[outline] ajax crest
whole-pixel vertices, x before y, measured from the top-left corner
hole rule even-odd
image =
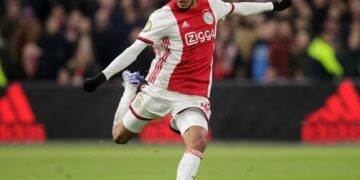
[[[210,12],[205,12],[203,16],[203,18],[205,22],[206,23],[210,25],[213,24],[214,20],[214,19],[212,15]]]

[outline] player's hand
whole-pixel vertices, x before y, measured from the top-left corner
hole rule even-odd
[[[274,7],[273,11],[281,11],[290,7],[292,3],[292,1],[290,0],[275,0],[272,2]]]
[[[88,92],[94,92],[98,86],[99,86],[107,80],[105,75],[102,73],[100,73],[94,77],[86,79],[84,82],[83,87],[84,90]]]

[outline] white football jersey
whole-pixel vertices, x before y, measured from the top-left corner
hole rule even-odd
[[[178,8],[176,4],[176,0],[173,0],[165,6],[153,12],[142,32],[136,38],[152,45],[156,54],[155,58],[152,62],[149,72],[146,78],[147,82],[169,90],[192,95],[197,95],[206,97],[210,97],[210,92],[212,80],[212,67],[217,21],[223,18],[232,12],[234,8],[233,4],[224,2],[220,0],[197,0],[197,4],[195,8],[184,11]]]

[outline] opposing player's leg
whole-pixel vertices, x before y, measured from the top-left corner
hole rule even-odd
[[[114,142],[121,144],[124,144],[128,142],[136,133],[134,133],[125,128],[125,127],[122,120],[126,117],[125,116],[129,111],[129,107],[131,100],[134,96],[136,92],[138,87],[143,79],[144,78],[138,74],[140,73],[134,72],[136,73],[131,73],[128,71],[124,71],[122,75],[123,81],[124,91],[123,96],[122,96],[117,109],[115,115],[112,133]],[[130,116],[132,115],[128,115],[127,118],[134,118]]]
[[[186,147],[186,149],[177,169],[177,180],[192,180],[194,179],[200,164],[201,160],[203,157],[203,153],[206,148],[207,144],[208,124],[207,120],[204,114],[200,109],[196,108],[190,108],[177,115],[175,120],[176,126],[181,133]]]

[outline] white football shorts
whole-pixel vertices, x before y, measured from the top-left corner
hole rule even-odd
[[[124,126],[130,131],[135,133],[139,133],[151,120],[156,119],[160,119],[170,114],[171,114],[175,120],[177,125],[184,124],[184,127],[178,127],[182,135],[190,126],[199,126],[203,127],[207,130],[209,125],[207,124],[211,114],[210,105],[209,99],[205,97],[193,95],[189,95],[163,89],[154,85],[150,84],[142,87],[142,91],[138,93],[130,103],[130,111],[128,111],[124,117],[123,122]],[[196,108],[202,111],[198,111],[204,118],[183,118],[183,116],[177,116],[181,113],[190,108]],[[193,115],[188,117],[194,117]],[[183,122],[178,122],[180,120]]]

